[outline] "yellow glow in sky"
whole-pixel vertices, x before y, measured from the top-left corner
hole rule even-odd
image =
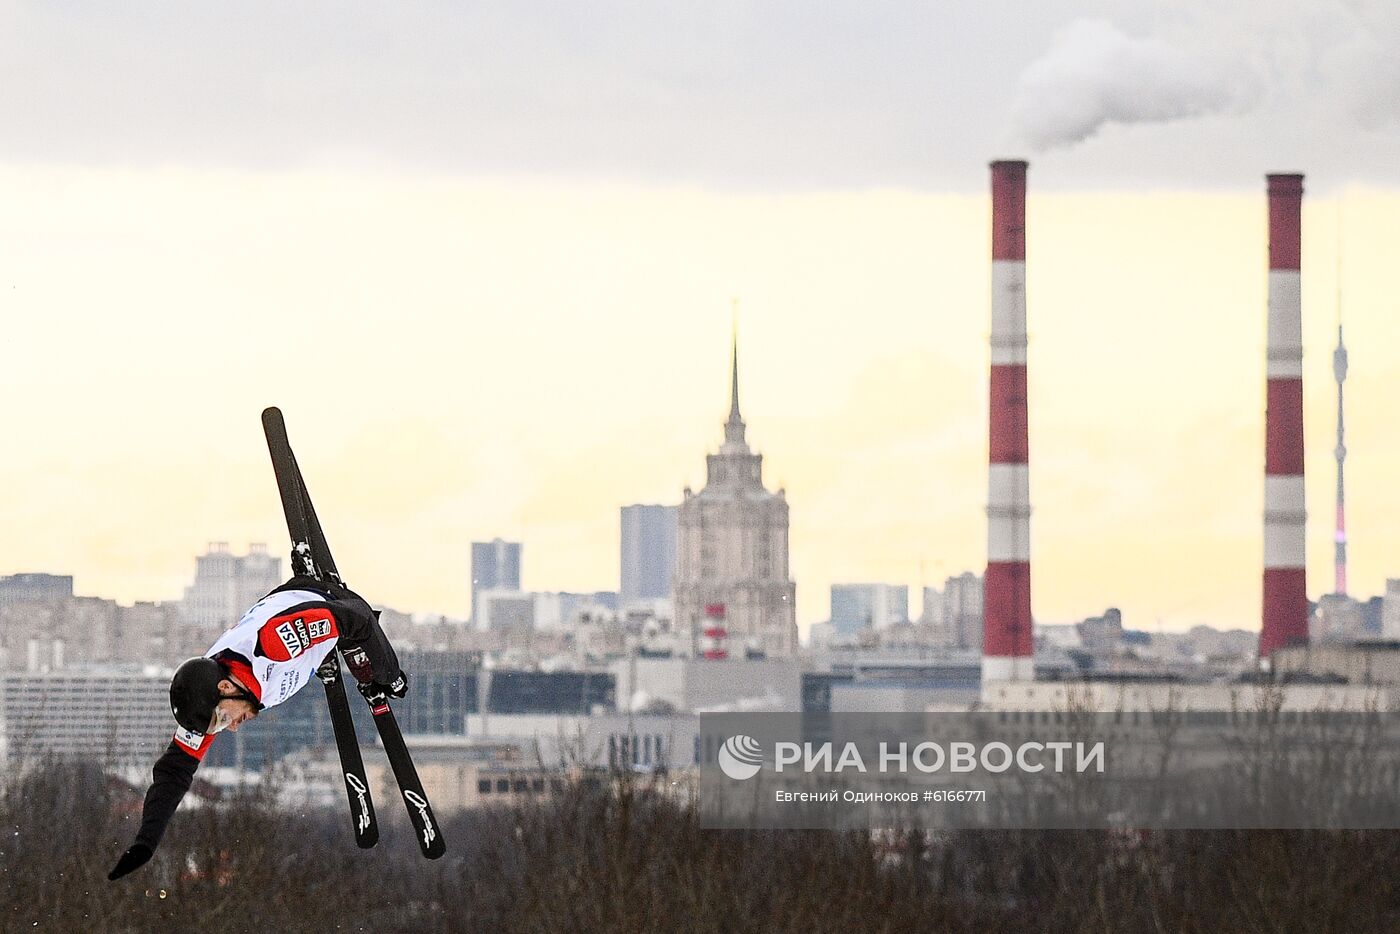
[[[770,487],[785,486],[792,510],[792,564],[802,625],[826,618],[831,582],[877,580],[918,586],[985,563],[988,199],[895,191],[769,196],[658,189],[332,175],[0,168],[3,341],[0,572],[73,573],[80,593],[131,599],[177,599],[207,541],[267,541],[280,552],[286,536],[257,415],[279,404],[339,562],[353,586],[381,605],[467,616],[470,542],[499,536],[524,542],[524,586],[533,589],[616,589],[620,505],[678,501],[684,485],[699,487],[727,411],[730,297],[740,297],[742,410]],[[1039,621],[1069,621],[1119,605],[1129,627],[1258,626],[1262,546],[1265,275],[1264,179],[1249,194],[1036,194],[1032,165],[1028,236],[1034,609]],[[1305,209],[1304,304],[1310,596],[1331,590],[1338,205],[1343,209],[1352,593],[1374,595],[1400,570],[1400,440],[1392,425],[1400,393],[1400,325],[1387,263],[1400,243],[1400,192],[1352,189],[1309,195]]]

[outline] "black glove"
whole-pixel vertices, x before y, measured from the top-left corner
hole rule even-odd
[[[309,547],[304,544],[300,546],[294,546],[290,553],[290,567],[294,577],[306,577],[315,578],[313,566],[308,566],[308,561],[313,563]]]
[[[109,881],[119,879],[148,862],[153,854],[153,848],[141,843],[136,843],[127,850],[120,858],[118,862],[108,875]]]
[[[360,692],[372,706],[386,701],[389,696],[400,700],[407,695],[407,673],[401,673],[398,678],[388,684],[372,681],[358,682],[357,686]]]
[[[368,654],[361,646],[343,648],[343,656],[347,667],[360,686],[362,693],[366,686],[373,683],[373,673]]]

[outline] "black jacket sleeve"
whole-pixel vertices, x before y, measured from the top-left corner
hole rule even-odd
[[[332,600],[328,604],[340,627],[342,650],[347,653],[347,665],[350,651],[361,648],[368,656],[370,667],[369,677],[351,665],[352,672],[359,681],[372,681],[384,684],[390,684],[401,676],[402,672],[395,652],[379,624],[377,614],[360,598],[353,596],[349,598]]]
[[[347,654],[354,649],[363,649],[368,657],[370,671],[356,670],[352,665],[352,672],[359,681],[371,681],[388,684],[400,677],[402,673],[396,654],[379,624],[377,614],[363,598],[343,585],[319,581],[312,578],[295,576],[278,590],[294,589],[307,590],[326,596],[324,602],[301,604],[284,611],[288,613],[320,606],[330,609],[340,632],[340,647]]]
[[[162,838],[167,825],[190,786],[199,761],[179,748],[173,739],[165,752],[157,761],[152,770],[153,782],[145,797],[142,822],[135,841],[155,849]]]

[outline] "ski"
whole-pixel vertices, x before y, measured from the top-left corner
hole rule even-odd
[[[367,775],[365,770],[336,651],[332,652],[318,669],[316,673],[324,688],[346,789],[356,844],[361,848],[371,848],[378,842],[379,832]],[[318,522],[312,527],[314,517],[299,470],[291,451],[280,410],[270,408],[263,413],[263,423],[293,548],[294,573],[322,580],[330,577],[338,581],[338,574],[333,567],[318,567],[314,559],[313,536],[322,538]]]
[[[294,560],[303,562],[299,572],[339,584],[343,582],[336,567],[290,445],[281,411],[272,406],[263,412],[263,421],[293,542]],[[445,853],[445,843],[410,754],[386,696],[368,699],[377,731],[404,799],[407,812],[424,856],[434,860]],[[350,714],[337,662],[335,684],[325,683],[334,723],[336,716],[336,704],[332,696],[334,686],[347,722]],[[369,807],[370,825],[374,826],[366,781],[361,780],[362,790],[351,786],[351,769],[346,767],[346,780],[353,814],[357,803],[356,794],[363,790],[362,801]],[[357,774],[363,778],[363,769],[351,722],[350,727]],[[345,752],[337,726],[337,740],[345,764]]]

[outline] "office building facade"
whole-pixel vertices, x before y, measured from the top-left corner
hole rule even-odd
[[[677,529],[677,506],[639,504],[621,508],[620,602],[624,608],[646,601],[669,599],[673,590],[676,565]]]
[[[473,542],[471,546],[471,567],[472,621],[481,628],[481,622],[478,617],[480,594],[486,591],[519,591],[521,587],[521,572],[522,544],[497,538],[489,542]]]

